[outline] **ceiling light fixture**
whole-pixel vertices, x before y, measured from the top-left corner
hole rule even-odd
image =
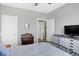
[[[50,5],[53,3],[48,3]]]

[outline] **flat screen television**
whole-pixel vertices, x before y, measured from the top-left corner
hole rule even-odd
[[[74,36],[79,36],[79,25],[67,25],[69,26],[64,26],[64,34]]]

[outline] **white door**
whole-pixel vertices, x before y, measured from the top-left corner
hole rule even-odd
[[[47,41],[51,41],[52,38],[54,33],[55,33],[55,19],[50,19],[52,20],[48,20],[47,23]]]
[[[6,15],[2,15],[1,18],[1,33],[2,37],[1,42],[6,45],[7,44],[11,44],[9,45],[14,46],[18,45],[18,40],[17,27],[17,16]]]

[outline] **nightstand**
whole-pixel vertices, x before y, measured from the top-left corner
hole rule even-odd
[[[22,45],[33,44],[34,42],[34,36],[33,38],[32,34],[28,33],[23,34],[21,35]]]

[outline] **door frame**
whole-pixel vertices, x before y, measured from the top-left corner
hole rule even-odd
[[[47,23],[47,19],[43,18],[37,18],[37,44],[38,42],[38,22],[39,20],[46,21]],[[47,33],[45,34],[47,35]],[[47,36],[46,37],[47,40]],[[47,28],[47,25],[46,26]]]

